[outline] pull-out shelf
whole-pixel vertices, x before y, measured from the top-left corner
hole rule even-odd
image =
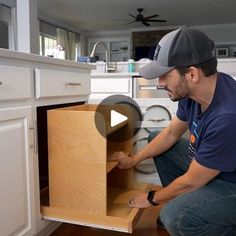
[[[121,170],[117,167],[118,163],[109,161],[107,156],[116,151],[122,151],[132,153],[132,149],[133,143],[131,139],[116,143],[114,140],[110,139],[110,135],[130,135],[132,125],[128,122],[122,122],[119,126],[109,129],[109,125],[106,124],[109,110],[104,107],[104,112],[101,113],[101,124],[104,128],[105,136],[102,135],[97,131],[94,120],[96,109],[96,105],[82,105],[58,109],[48,111],[48,140],[49,162],[49,202],[48,206],[42,206],[42,214],[44,219],[77,224],[82,225],[131,233],[141,213],[141,209],[130,208],[128,202],[137,192],[150,190],[150,185],[133,182],[133,169]],[[119,105],[119,113],[123,108],[126,115],[129,111],[125,105]]]

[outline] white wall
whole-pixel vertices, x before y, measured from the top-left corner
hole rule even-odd
[[[215,42],[216,46],[228,46],[229,48],[230,56],[234,55],[234,51],[236,55],[236,23],[234,24],[229,24],[207,25],[201,25],[193,26],[194,28],[198,28],[204,32]],[[128,31],[127,30],[123,31],[105,31],[92,33],[92,32],[85,35],[88,41],[94,38],[100,39],[104,38],[108,38],[113,39],[121,37],[128,37],[131,39],[132,35],[132,32],[136,31],[147,31],[158,30],[171,29],[175,29],[180,27],[182,26],[176,25],[175,26],[161,27],[150,27],[135,29]]]
[[[236,44],[236,23],[234,24],[228,24],[208,25],[200,25],[194,26],[192,27],[197,28],[203,31],[218,44],[226,44],[224,43],[232,44]],[[132,30],[128,31],[127,30],[123,31],[105,31],[93,33],[87,33],[85,36],[90,39],[93,38],[104,38],[104,37],[108,38],[121,37],[131,37],[133,31],[146,31],[157,30],[170,29],[174,29],[180,27],[175,25],[175,26],[162,27],[158,27],[140,28],[136,30]]]
[[[205,32],[211,39],[215,41],[216,44],[236,44],[236,23],[234,24],[208,25],[202,26],[204,25],[195,26],[195,28],[197,28]]]

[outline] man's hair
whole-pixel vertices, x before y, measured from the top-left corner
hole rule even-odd
[[[204,75],[205,76],[207,77],[212,75],[216,73],[217,71],[217,61],[216,57],[215,57],[211,58],[211,59],[207,61],[196,65],[191,65],[197,68],[201,69]],[[179,75],[185,75],[188,71],[191,66],[187,66],[189,67],[179,67],[175,69],[181,74]]]

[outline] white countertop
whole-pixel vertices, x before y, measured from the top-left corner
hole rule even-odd
[[[74,67],[78,68],[91,70],[96,68],[96,66],[90,64],[82,63],[74,62],[76,61],[58,59],[49,57],[41,56],[36,54],[26,53],[16,51],[5,49],[0,49],[0,58],[21,60],[33,62],[38,62],[48,64],[58,65],[65,66]]]
[[[133,73],[127,72],[112,72],[108,73],[96,72],[92,72],[91,75],[93,77],[100,77],[98,78],[105,77],[127,77],[140,76],[138,72],[131,72]]]

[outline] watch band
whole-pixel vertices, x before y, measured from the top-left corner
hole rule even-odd
[[[156,191],[152,190],[154,191],[149,191],[148,194],[147,199],[150,204],[154,206],[156,206],[160,204],[158,203],[153,201],[154,196]]]

